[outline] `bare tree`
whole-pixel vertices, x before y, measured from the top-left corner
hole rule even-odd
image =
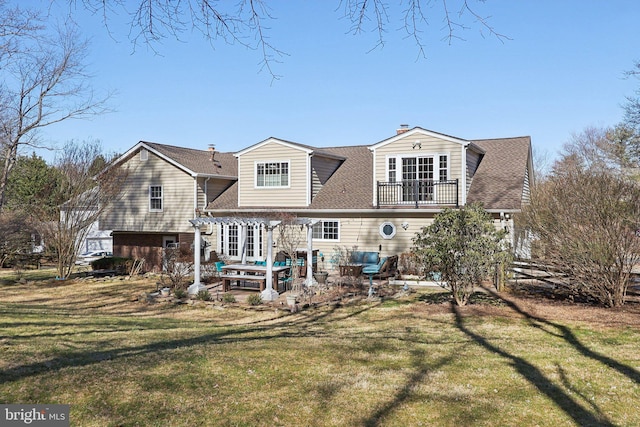
[[[297,223],[297,218],[294,214],[280,213],[275,218],[281,222],[278,228],[278,242],[277,240],[278,249],[282,250],[290,260],[291,264],[291,274],[292,292],[299,293],[303,290],[299,278],[299,271],[301,266],[298,263],[298,258],[297,253],[298,249],[306,244],[306,233],[300,228],[304,227]]]
[[[123,10],[129,17],[130,37],[135,47],[140,41],[152,47],[166,37],[180,38],[183,33],[192,29],[198,30],[209,40],[213,42],[220,39],[228,43],[238,44],[259,51],[262,57],[262,69],[266,69],[273,78],[278,78],[271,66],[287,54],[279,49],[270,41],[269,28],[276,18],[269,6],[269,0],[240,0],[236,2],[220,2],[212,0],[141,0],[134,2],[123,0],[82,0],[82,4],[93,13],[100,14],[108,29],[111,17]],[[377,40],[372,50],[385,46],[388,27],[401,28],[416,44],[419,56],[425,57],[426,43],[423,36],[429,26],[429,19],[438,23],[438,31],[444,31],[444,39],[450,44],[456,39],[463,40],[461,32],[475,26],[483,33],[502,41],[510,39],[495,30],[490,23],[490,17],[481,15],[476,6],[471,6],[468,0],[401,0],[399,13],[394,16],[387,0],[338,0],[337,7],[350,24],[349,32],[355,35],[374,31],[377,35]],[[68,0],[70,5],[75,5],[77,0]]]
[[[573,134],[571,138],[563,147],[560,159],[553,164],[551,172],[556,175],[560,175],[577,170],[608,173],[628,176],[637,174],[637,170],[640,165],[640,136],[635,130],[624,123],[621,123],[614,127],[586,127],[582,132]]]
[[[31,38],[37,33],[43,29],[42,21],[37,13],[31,10],[27,10],[17,7],[8,7],[6,0],[0,0],[0,11],[3,15],[0,19],[0,62],[5,61],[13,55],[21,51],[23,42],[22,40]]]
[[[543,183],[535,187],[532,192],[530,205],[524,209],[523,218],[536,237],[540,249],[536,256],[553,269],[565,274],[567,279],[563,284],[571,294],[591,299],[607,307],[624,305],[631,270],[640,260],[640,237],[636,234],[639,227],[640,209],[640,187],[634,182],[622,176],[604,171],[567,168],[562,174],[553,174]]]
[[[51,32],[42,25],[44,21],[34,13],[17,9],[7,9],[5,3],[0,3],[0,13],[5,17],[0,25],[0,46],[3,50],[0,54],[0,69],[3,77],[0,86],[0,159],[2,163],[0,169],[0,212],[4,205],[7,181],[21,149],[26,146],[41,147],[38,138],[38,130],[72,118],[81,118],[105,112],[105,103],[108,97],[97,98],[87,83],[89,77],[84,64],[88,43],[81,37],[74,25],[64,24]]]
[[[121,187],[127,176],[127,170],[122,168],[107,168],[95,177],[93,169],[96,160],[103,154],[99,141],[68,142],[56,160],[55,165],[64,177],[56,189],[56,198],[60,200],[59,211],[59,221],[40,221],[38,226],[45,240],[46,245],[53,253],[57,262],[58,277],[66,278],[70,275],[81,246],[91,227],[114,199],[122,196]]]
[[[640,129],[640,89],[636,89],[635,95],[625,97],[627,102],[623,105],[625,113],[624,122],[627,126],[637,129]],[[631,77],[640,78],[640,59],[634,63],[633,68],[625,73],[627,77]]]

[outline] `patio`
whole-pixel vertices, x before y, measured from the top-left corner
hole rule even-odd
[[[274,275],[273,230],[282,224],[282,220],[267,218],[227,217],[198,217],[190,221],[194,229],[194,248],[200,248],[202,243],[201,228],[213,224],[230,224],[237,225],[243,228],[252,227],[262,227],[267,231],[266,250],[266,267],[264,273],[264,277],[259,280],[265,284],[261,288],[261,297],[263,301],[275,301],[279,296],[277,289],[277,277],[274,287]],[[313,265],[312,228],[319,220],[307,218],[296,218],[293,224],[306,227],[306,235],[307,247],[305,251],[307,256],[306,263],[307,268],[306,277],[306,284],[310,286],[314,282],[312,271]],[[194,250],[194,283],[187,289],[191,296],[206,288],[201,282],[201,255],[199,250]],[[241,264],[247,264],[246,259],[245,245],[244,241],[242,245]],[[241,234],[246,237],[246,232]]]

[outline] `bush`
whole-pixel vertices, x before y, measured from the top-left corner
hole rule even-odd
[[[224,295],[223,293],[222,301],[225,303],[232,303],[236,302],[235,296],[233,294],[229,293],[225,293]]]
[[[256,306],[262,304],[262,299],[260,295],[258,294],[252,294],[248,296],[246,301],[249,305]]]
[[[505,230],[497,230],[489,213],[484,210],[480,204],[469,204],[460,209],[446,208],[436,215],[432,224],[423,228],[413,239],[413,252],[426,271],[439,271],[441,275],[441,280],[446,281],[452,291],[456,304],[461,306],[466,304],[473,293],[474,287],[489,275],[492,266],[508,257],[508,252],[503,249],[502,240],[506,234]]]
[[[209,301],[212,299],[211,295],[208,290],[204,289],[202,290],[200,290],[196,295],[196,299],[203,301]]]
[[[91,262],[91,266],[93,270],[114,270],[120,273],[128,272],[133,264],[133,259],[124,257],[106,257],[95,260]]]
[[[174,296],[179,299],[182,299],[186,297],[187,296],[187,292],[185,289],[181,288],[178,288],[174,289]]]
[[[630,277],[634,268],[640,261],[640,239],[637,234],[640,211],[640,187],[638,183],[625,177],[594,171],[570,169],[562,174],[556,174],[534,188],[531,194],[531,202],[523,211],[524,225],[529,227],[538,241],[537,245],[539,261],[572,279],[562,286],[579,297],[595,300],[604,307],[619,307],[625,303]]]

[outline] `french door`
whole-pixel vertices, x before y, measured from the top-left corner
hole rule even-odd
[[[242,227],[237,224],[221,224],[219,227],[219,241],[218,249],[220,253],[238,261],[242,256],[244,250],[248,260],[263,259],[263,226],[255,227],[251,225],[246,227]]]
[[[402,202],[421,202],[433,200],[434,159],[433,157],[402,157],[402,194],[401,198]]]

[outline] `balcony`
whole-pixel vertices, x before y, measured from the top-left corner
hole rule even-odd
[[[377,186],[377,207],[386,206],[401,206],[408,205],[417,208],[424,206],[459,206],[458,191],[458,179],[453,180],[440,181],[426,180],[420,180],[393,182],[386,182],[378,181]]]

